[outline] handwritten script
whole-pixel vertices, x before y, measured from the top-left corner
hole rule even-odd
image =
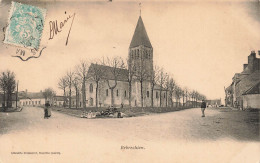
[[[76,13],[72,13],[74,14],[67,16],[67,18],[62,21],[58,23],[58,21],[57,20],[53,21],[51,21],[49,22],[50,28],[50,35],[49,40],[53,39],[55,35],[56,35],[61,32],[62,32],[62,28],[67,24],[70,19],[72,19],[69,31],[67,37],[65,45],[67,46],[69,37],[70,35],[70,33],[73,23]],[[65,13],[66,15],[66,10]]]

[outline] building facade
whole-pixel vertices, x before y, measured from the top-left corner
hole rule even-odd
[[[256,108],[254,107],[260,108],[259,106],[260,104],[259,91],[257,91],[252,95],[249,90],[253,90],[254,87],[257,90],[257,85],[260,81],[260,58],[257,58],[256,55],[255,51],[252,51],[250,55],[248,57],[248,63],[243,65],[243,71],[240,73],[236,73],[232,79],[232,82],[230,86],[225,89],[226,98],[225,99],[225,105],[244,109],[249,108]],[[260,55],[260,51],[258,51],[258,55]]]

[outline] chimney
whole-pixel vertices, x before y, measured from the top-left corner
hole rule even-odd
[[[251,51],[251,53],[248,57],[248,66],[247,66],[250,72],[252,73],[254,70],[254,66],[255,68],[254,63],[255,58],[256,60],[256,55],[255,51]]]
[[[253,56],[255,59],[256,55],[256,54],[254,50],[252,51],[251,52],[250,56]]]
[[[245,70],[248,65],[249,64],[244,64],[243,66],[243,70]]]

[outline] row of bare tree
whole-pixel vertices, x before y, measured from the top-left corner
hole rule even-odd
[[[165,103],[166,107],[173,107],[174,105],[174,98],[177,105],[181,106],[181,98],[182,100],[182,106],[187,106],[187,102],[190,100],[194,108],[195,107],[196,107],[198,101],[205,99],[207,98],[196,90],[191,90],[186,87],[185,88],[181,88],[176,82],[170,74],[166,72],[165,71],[164,69],[157,66],[154,66],[153,72],[153,76],[151,81],[152,85],[152,94],[155,85],[159,85],[160,91],[159,89],[159,93],[160,107],[161,107],[163,102],[162,101],[162,93],[164,90],[166,98],[165,96],[166,101]],[[152,107],[153,105],[153,98],[151,98],[152,102]]]
[[[156,85],[160,87],[159,92],[160,107],[164,106],[163,105],[163,92],[167,93],[166,94],[166,107],[174,107],[174,97],[176,102],[180,105],[182,99],[183,106],[188,101],[193,101],[192,104],[196,104],[198,100],[206,99],[206,97],[197,91],[186,88],[182,88],[178,85],[170,74],[166,73],[164,69],[155,65],[151,72],[146,71],[145,64],[134,64],[129,60],[125,61],[119,57],[112,58],[104,58],[100,60],[90,61],[85,60],[81,60],[79,64],[72,70],[68,70],[66,74],[60,78],[58,85],[59,88],[63,90],[64,102],[68,96],[68,107],[71,108],[72,102],[72,94],[76,95],[76,108],[78,108],[81,94],[83,108],[86,108],[86,82],[90,77],[95,83],[96,87],[95,96],[95,104],[97,108],[99,103],[98,95],[98,91],[101,80],[106,82],[111,94],[111,106],[115,105],[114,104],[114,90],[117,86],[120,75],[123,75],[120,69],[128,69],[128,74],[127,74],[129,89],[128,93],[129,105],[131,108],[132,94],[132,85],[134,80],[140,82],[141,105],[143,108],[144,104],[144,82],[151,82],[151,107],[155,106],[154,105],[154,90]],[[112,76],[105,75],[103,69],[105,68],[101,66],[108,66],[106,73],[108,73]],[[138,65],[139,67],[135,67]]]

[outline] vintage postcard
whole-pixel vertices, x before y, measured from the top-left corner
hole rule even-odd
[[[0,147],[0,163],[56,162],[61,163],[81,162],[114,163],[176,163],[241,163],[260,163],[260,130],[260,4],[259,0],[162,0],[145,0],[141,1],[121,0],[37,0],[33,1],[19,0],[0,0]]]

